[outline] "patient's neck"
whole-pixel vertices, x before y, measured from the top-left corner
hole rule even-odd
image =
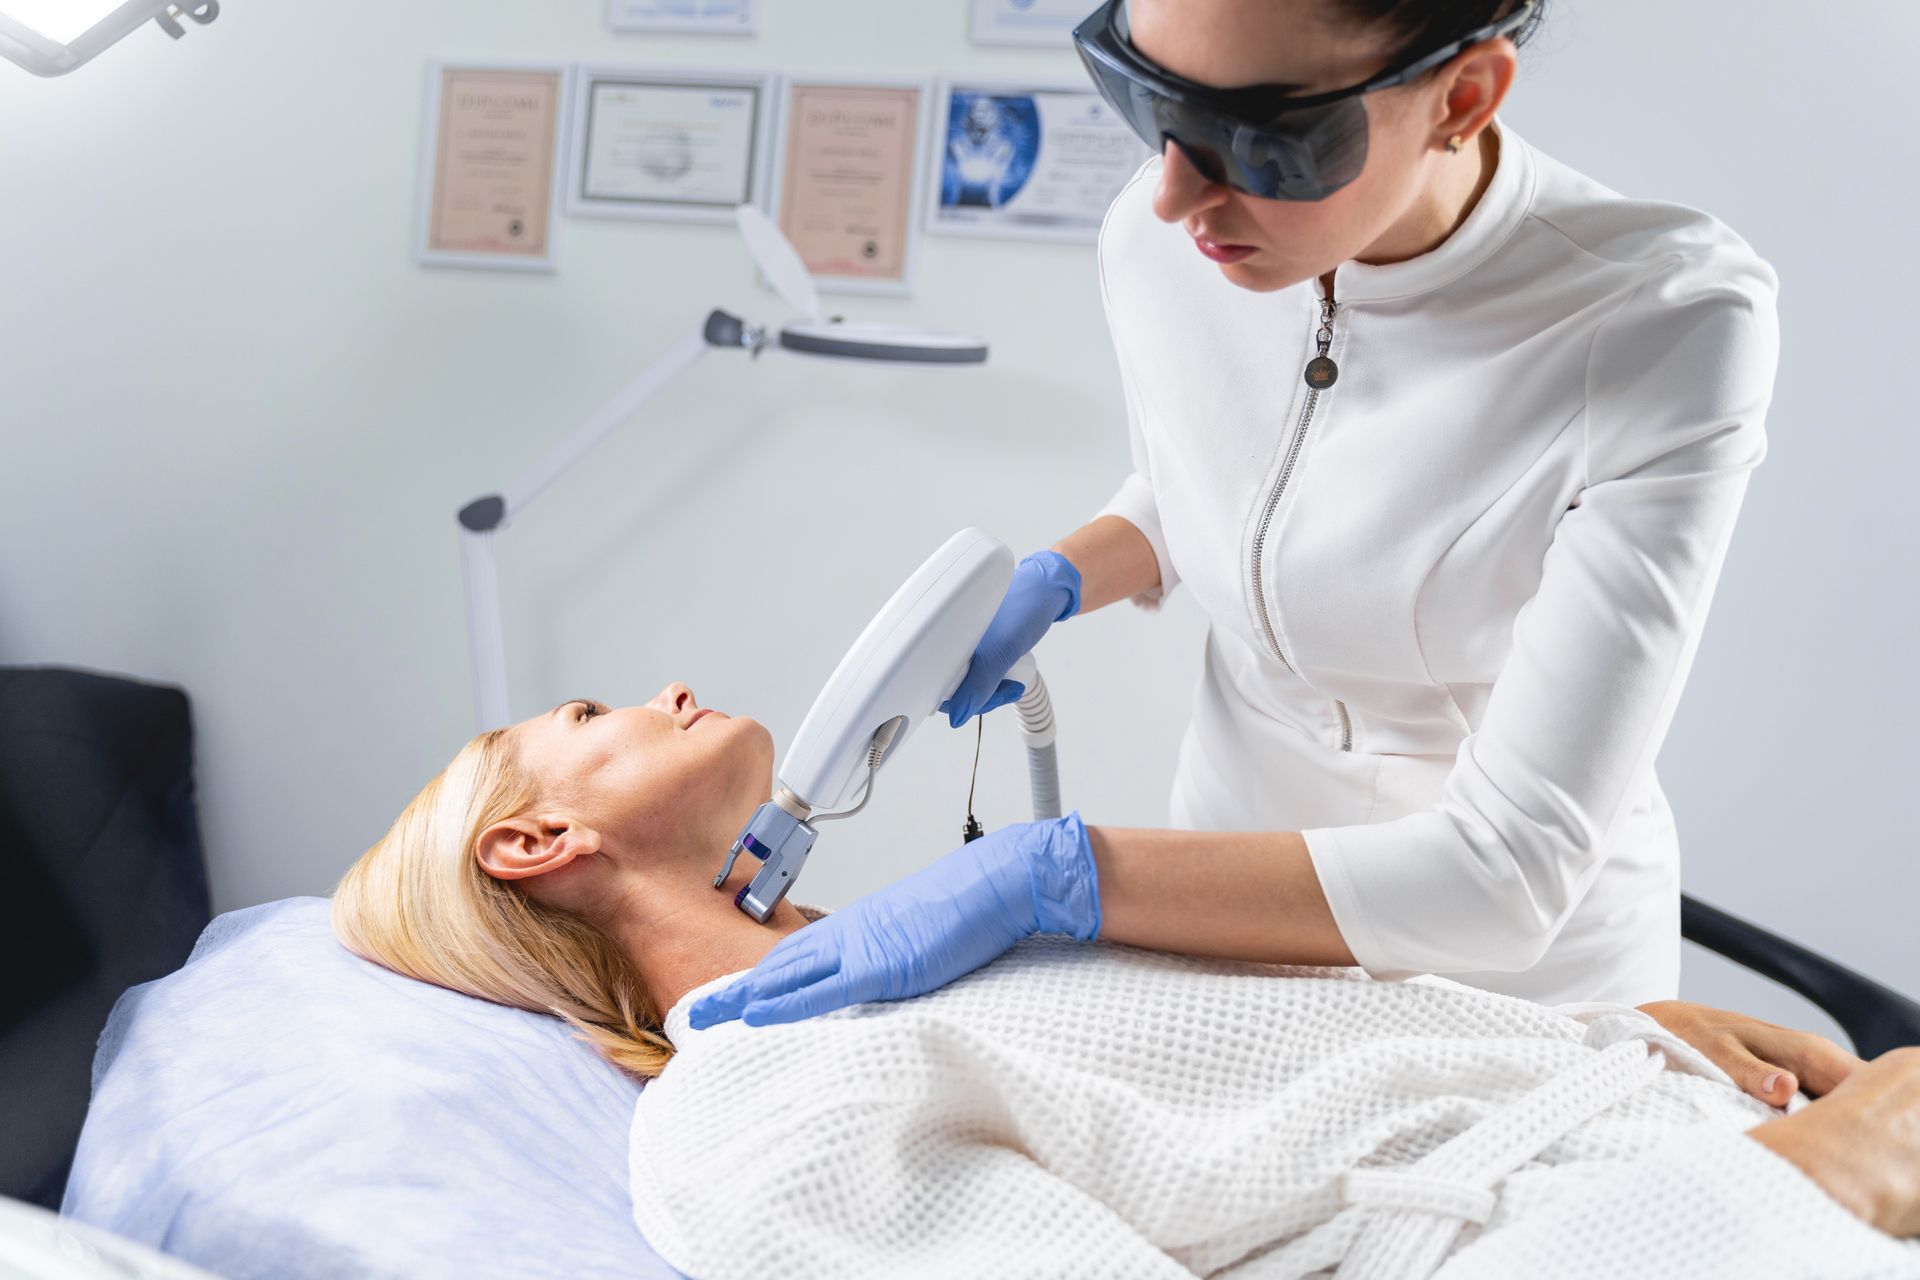
[[[608,929],[640,976],[657,1016],[662,1017],[689,991],[721,975],[755,966],[781,938],[803,927],[808,921],[791,903],[782,900],[765,924],[758,923],[734,906],[734,895],[760,865],[751,859],[741,859],[744,865],[719,888],[713,887],[710,876],[661,868],[623,894]]]

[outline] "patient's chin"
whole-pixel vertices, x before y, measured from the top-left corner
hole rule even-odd
[[[723,726],[735,734],[739,745],[737,749],[752,760],[756,775],[770,775],[774,756],[774,745],[771,732],[758,721],[746,716],[734,717]]]
[[[743,823],[753,807],[771,798],[772,778],[775,750],[771,732],[763,725],[747,716],[736,716],[723,721],[718,717],[706,717],[691,731],[691,735],[712,734],[705,747],[712,752],[707,758],[727,807],[746,806]]]

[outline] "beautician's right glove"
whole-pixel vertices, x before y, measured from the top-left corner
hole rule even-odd
[[[1008,591],[977,646],[967,673],[955,693],[937,709],[948,712],[951,727],[957,728],[973,717],[1018,699],[1025,692],[1022,682],[1003,679],[1014,663],[1032,650],[1054,622],[1068,618],[1079,610],[1082,577],[1070,561],[1055,551],[1045,550],[1028,555],[1017,563]]]
[[[690,1025],[696,1030],[737,1018],[749,1025],[791,1022],[857,1003],[908,998],[934,990],[991,961],[1022,940],[1038,933],[1062,933],[1084,941],[1097,937],[1101,923],[1096,867],[1087,831],[1077,811],[1058,819],[1012,824],[960,846],[927,867],[819,919],[778,941],[753,970],[723,989],[707,994],[689,1009]]]

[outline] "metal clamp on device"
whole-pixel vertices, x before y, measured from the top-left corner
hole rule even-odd
[[[877,770],[906,719],[897,717],[884,723],[870,741],[867,753],[868,777],[861,799],[850,809],[835,813],[815,813],[783,784],[778,787],[773,800],[762,804],[737,837],[713,886],[722,887],[742,850],[761,860],[763,866],[750,883],[735,893],[735,905],[763,924],[801,871],[818,832],[812,823],[850,817],[862,810],[871,798]]]
[[[777,789],[774,800],[762,804],[733,842],[723,866],[713,883],[716,888],[724,884],[742,850],[749,853],[764,864],[749,884],[742,886],[734,898],[735,905],[759,922],[764,924],[801,870],[818,832],[807,820],[811,811],[783,785]]]

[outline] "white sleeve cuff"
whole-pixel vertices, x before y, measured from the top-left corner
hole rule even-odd
[[[1349,825],[1303,833],[1337,924],[1359,964],[1378,977],[1410,971],[1447,974],[1487,971],[1520,972],[1537,964],[1559,930],[1545,918],[1540,895],[1569,879],[1553,862],[1564,855],[1544,840],[1539,847],[1515,849],[1473,809],[1467,809],[1468,831],[1438,807],[1379,822]]]
[[[1133,596],[1132,602],[1147,610],[1156,610],[1180,581],[1169,557],[1150,481],[1137,471],[1129,474],[1116,494],[1093,518],[1108,515],[1118,516],[1134,525],[1148,541],[1156,560],[1160,579],[1157,587]]]
[[[1341,850],[1339,833],[1337,828],[1318,828],[1302,832],[1316,874],[1342,937],[1358,964],[1373,978],[1384,981],[1401,981],[1422,974],[1424,970],[1395,967],[1386,961],[1389,954],[1376,933],[1347,871],[1347,862]]]

